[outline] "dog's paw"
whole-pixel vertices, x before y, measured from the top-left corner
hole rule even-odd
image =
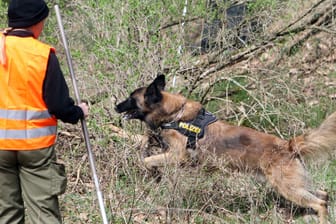
[[[313,215],[309,214],[308,215],[304,215],[302,218],[305,224],[306,223],[318,223],[318,219],[317,215]]]

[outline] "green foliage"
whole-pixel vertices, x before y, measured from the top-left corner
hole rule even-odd
[[[7,9],[8,1],[6,1],[2,0],[0,3],[0,14],[2,15],[0,21],[0,29],[3,28],[7,27]]]
[[[247,78],[245,77],[234,77],[232,78],[226,79],[219,81],[216,82],[212,89],[213,93],[213,95],[220,98],[221,97],[229,97],[232,101],[236,103],[245,102],[249,102],[251,98],[250,94],[247,89],[244,88],[247,82]],[[207,105],[208,110],[212,111],[216,111],[220,109],[221,105],[216,102],[212,101],[210,101]]]
[[[250,1],[248,4],[248,9],[252,14],[258,12],[258,11],[262,11],[266,9],[271,9],[271,10],[276,8],[276,7],[279,3],[279,1],[277,0],[258,0],[254,1]]]
[[[299,68],[297,73],[290,73],[291,67],[286,67],[280,62],[287,61],[289,65],[296,57],[302,57],[301,45],[297,48],[292,48],[285,56],[290,58],[277,57],[276,52],[260,55],[261,61],[251,58],[246,65],[239,66],[208,75],[210,81],[191,87],[196,76],[205,71],[194,69],[196,62],[202,59],[197,55],[192,55],[187,50],[180,55],[177,50],[185,42],[181,21],[203,17],[209,19],[225,16],[222,12],[232,1],[217,1],[219,5],[218,11],[211,11],[205,7],[208,1],[202,0],[188,1],[186,18],[182,16],[185,1],[168,0],[164,1],[142,1],[138,0],[122,1],[98,0],[53,0],[47,2],[51,10],[41,39],[55,47],[70,89],[72,89],[63,46],[61,42],[53,5],[59,4],[72,57],[81,97],[90,100],[103,92],[102,97],[90,105],[91,109],[87,122],[109,219],[111,223],[252,223],[279,223],[284,219],[282,212],[278,210],[283,199],[267,186],[255,182],[251,176],[238,174],[233,171],[223,170],[212,172],[205,167],[198,168],[194,167],[164,168],[159,183],[143,166],[141,162],[142,155],[138,143],[115,136],[109,125],[114,124],[133,134],[143,134],[144,125],[137,121],[125,122],[114,111],[115,104],[121,101],[135,88],[148,84],[158,71],[169,70],[167,88],[184,94],[197,101],[203,100],[205,107],[219,118],[234,124],[247,126],[286,138],[290,138],[310,128],[317,127],[327,115],[336,109],[335,103],[329,97],[335,93],[333,86],[327,88],[326,79],[335,80],[336,72],[322,77],[319,72],[304,73],[300,63],[292,64],[293,69]],[[59,128],[60,134],[57,146],[60,158],[66,162],[69,182],[66,194],[61,197],[61,206],[65,223],[101,223],[100,215],[80,127],[61,124]],[[277,13],[283,16],[279,7],[291,1],[264,0],[248,1],[249,17],[268,17],[262,21],[265,28]],[[318,186],[326,187],[331,192],[335,192],[335,159],[330,162],[311,169]],[[218,52],[220,56],[217,63],[226,63],[236,48]],[[183,81],[172,89],[170,83],[174,72]],[[223,36],[218,38],[226,49],[227,30],[221,30]],[[6,15],[6,1],[1,1],[0,14]],[[281,51],[290,39],[283,38],[278,44]],[[335,210],[335,196],[331,194],[330,207]],[[7,21],[3,16],[0,25],[5,28]],[[306,79],[309,74],[313,80],[307,84]],[[286,205],[285,209],[291,213],[291,205]],[[177,25],[162,29],[173,22]],[[267,63],[270,55],[274,61]],[[256,45],[263,40],[256,38]],[[209,55],[209,64],[214,62]],[[185,70],[192,71],[187,75]]]

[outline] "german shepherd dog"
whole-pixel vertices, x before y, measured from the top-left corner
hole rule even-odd
[[[212,119],[211,123],[204,127],[203,137],[194,136],[190,145],[190,137],[176,128],[166,127],[174,123],[181,128],[181,125],[190,132],[200,133],[201,127],[190,123],[204,110],[199,102],[190,100],[179,94],[175,94],[165,91],[165,76],[159,74],[149,86],[139,88],[132,92],[126,100],[116,105],[115,110],[119,113],[123,114],[125,119],[137,119],[146,123],[150,129],[158,134],[166,149],[161,153],[145,157],[143,161],[146,167],[150,169],[172,164],[180,164],[190,159],[190,148],[194,147],[193,151],[203,155],[199,158],[205,158],[211,155],[218,159],[227,161],[229,166],[241,170],[249,170],[260,174],[284,197],[302,207],[311,208],[317,212],[321,224],[327,223],[328,216],[327,203],[328,197],[327,192],[313,189],[311,180],[302,162],[303,158],[311,156],[319,156],[326,153],[330,153],[336,147],[336,112],[332,114],[317,128],[304,135],[295,137],[287,141],[276,136],[260,132],[247,127],[235,126],[222,121]]]

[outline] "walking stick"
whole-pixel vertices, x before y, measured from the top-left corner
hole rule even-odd
[[[94,156],[93,155],[90,144],[88,130],[86,125],[85,118],[81,119],[81,124],[83,132],[87,150],[89,161],[91,168],[95,185],[99,204],[100,210],[102,216],[103,222],[103,224],[108,224],[107,218],[104,205],[102,193],[100,190],[98,178],[96,172]],[[58,25],[61,33],[62,41],[64,45],[68,65],[76,97],[77,103],[78,104],[81,102],[77,87],[76,80],[73,69],[71,57],[70,52],[68,48],[67,42],[64,30],[60,13],[58,5],[55,5],[55,9]]]

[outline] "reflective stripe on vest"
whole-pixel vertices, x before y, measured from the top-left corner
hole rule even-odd
[[[7,65],[0,65],[0,87],[1,91],[0,100],[0,150],[34,150],[48,147],[54,144],[56,140],[57,126],[57,120],[54,116],[50,115],[43,99],[43,84],[47,68],[50,51],[54,51],[53,48],[31,37],[25,37],[7,36],[5,44],[6,46]]]
[[[50,118],[51,116],[47,110],[43,111],[33,111],[15,110],[6,110],[0,109],[0,118],[6,119],[19,120],[28,120],[39,119]]]
[[[36,128],[24,130],[13,130],[9,129],[3,130],[0,129],[0,139],[21,139],[36,138],[51,135],[56,133],[56,126],[45,126],[47,127]],[[13,120],[18,120],[16,121],[23,120],[36,120],[40,119],[51,118],[51,116],[47,110],[43,111],[32,111],[10,110],[6,110],[0,109],[0,119]]]
[[[55,126],[51,126],[49,127],[37,128],[33,129],[23,130],[0,130],[0,139],[24,139],[37,138],[45,136],[52,135],[56,132],[56,128]]]

